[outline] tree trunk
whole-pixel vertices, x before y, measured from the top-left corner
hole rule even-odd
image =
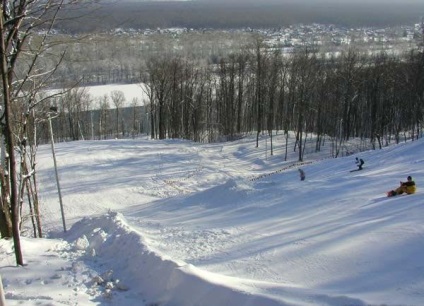
[[[6,47],[4,35],[0,35],[0,47],[1,61],[0,72],[2,76],[3,94],[4,109],[5,113],[4,117],[5,121],[4,128],[4,133],[6,141],[6,150],[8,154],[9,167],[10,171],[8,179],[10,180],[10,204],[12,220],[12,231],[14,243],[16,261],[17,265],[23,265],[23,260],[20,239],[20,232],[19,228],[20,218],[19,211],[20,211],[17,187],[18,186],[17,177],[17,169],[14,148],[14,138],[11,120],[12,120],[11,99],[11,92],[10,94],[11,82],[10,73],[7,60],[8,52]],[[3,18],[0,18],[0,32],[4,33]],[[0,14],[4,14],[1,10]]]

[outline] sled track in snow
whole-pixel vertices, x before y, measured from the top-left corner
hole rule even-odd
[[[266,177],[280,173],[293,168],[296,167],[313,163],[313,161],[309,161],[305,162],[298,162],[294,163],[282,168],[272,172],[256,176],[249,179],[249,181],[255,181],[263,178]]]

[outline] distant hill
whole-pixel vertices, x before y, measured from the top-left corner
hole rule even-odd
[[[418,23],[424,14],[424,1],[392,2],[384,4],[378,1],[370,3],[360,1],[353,3],[345,3],[332,0],[312,1],[302,2],[291,0],[280,1],[270,0],[264,2],[254,1],[234,1],[229,2],[221,0],[213,1],[200,0],[194,1],[161,1],[114,0],[110,1],[101,1],[88,15],[86,9],[78,11],[74,9],[70,12],[63,12],[61,17],[69,17],[57,24],[58,29],[73,33],[82,32],[105,31],[119,27],[140,29],[153,28],[185,27],[197,29],[202,28],[212,28],[216,29],[249,27],[256,28],[280,27],[300,23],[321,23],[352,27],[357,26],[391,26]],[[76,19],[72,17],[84,15],[86,16]]]

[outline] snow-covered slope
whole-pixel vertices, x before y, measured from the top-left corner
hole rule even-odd
[[[13,268],[13,254],[9,242],[0,241],[0,250],[3,254],[0,264],[8,304],[43,305],[253,305],[424,305],[424,297],[423,196],[420,187],[424,178],[423,140],[402,144],[338,159],[329,158],[325,150],[318,155],[309,155],[302,168],[306,171],[306,181],[300,182],[295,151],[287,162],[283,162],[284,147],[278,146],[273,157],[269,153],[269,142],[264,138],[256,149],[253,137],[230,143],[201,145],[186,141],[117,140],[93,142],[89,141],[57,144],[57,154],[68,232],[63,234],[49,146],[40,147],[38,173],[45,226],[50,232],[50,238],[41,240],[24,239],[24,257],[29,264],[23,268]],[[385,198],[385,192],[397,186],[411,174],[419,186],[416,194]],[[351,173],[356,155],[365,160],[364,170]],[[284,143],[277,135],[275,143]]]

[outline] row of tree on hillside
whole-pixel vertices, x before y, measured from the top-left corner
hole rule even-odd
[[[417,30],[414,41],[405,40],[405,29],[397,28],[385,28],[383,37],[375,38],[371,41],[364,41],[376,33],[367,33],[365,29],[359,29],[347,31],[330,27],[324,32],[326,28],[294,26],[283,31],[275,29],[261,30],[214,31],[176,30],[157,30],[145,33],[139,32],[125,32],[94,34],[89,36],[56,34],[49,37],[50,52],[59,56],[63,53],[63,59],[55,74],[55,79],[50,80],[50,86],[59,88],[65,85],[71,86],[77,82],[81,86],[86,86],[117,83],[132,83],[139,82],[140,76],[146,69],[147,64],[151,58],[160,57],[181,57],[198,65],[216,65],[231,54],[236,54],[253,44],[259,35],[263,38],[266,46],[270,50],[280,48],[287,53],[297,50],[302,50],[307,46],[324,53],[338,53],[349,48],[347,44],[337,43],[343,37],[353,45],[358,52],[396,51],[401,53],[406,52],[414,45],[423,43]],[[55,68],[55,62],[48,58],[42,57],[39,62],[47,69]],[[35,42],[40,38],[34,37]]]
[[[424,89],[424,53],[414,51],[399,57],[382,53],[368,57],[352,50],[329,58],[304,50],[289,56],[283,56],[277,51],[273,53],[264,53],[259,39],[255,46],[242,52],[223,58],[217,66],[201,68],[181,58],[157,58],[150,61],[143,79],[147,89],[151,126],[151,137],[162,139],[167,137],[191,139],[195,141],[213,141],[220,136],[236,137],[243,133],[267,131],[271,135],[272,130],[297,131],[299,160],[303,159],[302,145],[306,134],[313,133],[318,136],[315,150],[319,151],[322,137],[328,135],[339,140],[340,144],[352,137],[370,138],[372,144],[382,147],[392,139],[398,142],[406,130],[417,138],[422,128]]]
[[[57,134],[62,140],[97,139],[133,135],[149,131],[152,139],[179,138],[190,139],[199,142],[210,142],[225,138],[234,139],[251,132],[272,134],[272,130],[292,131],[296,131],[299,160],[304,158],[303,144],[308,134],[317,134],[316,151],[320,150],[324,137],[331,137],[336,146],[335,157],[339,154],[344,142],[355,136],[369,140],[372,147],[382,147],[393,141],[399,142],[407,134],[418,138],[422,129],[424,89],[424,56],[422,52],[414,51],[401,55],[376,54],[371,56],[360,53],[352,49],[337,56],[328,57],[305,49],[289,56],[274,52],[266,52],[259,38],[255,45],[222,58],[218,65],[202,65],[178,56],[163,56],[151,57],[146,70],[140,73],[147,100],[133,100],[130,108],[124,108],[123,93],[115,92],[93,102],[83,89],[75,89],[51,101],[61,112],[55,123]],[[48,140],[46,131],[44,139]]]

